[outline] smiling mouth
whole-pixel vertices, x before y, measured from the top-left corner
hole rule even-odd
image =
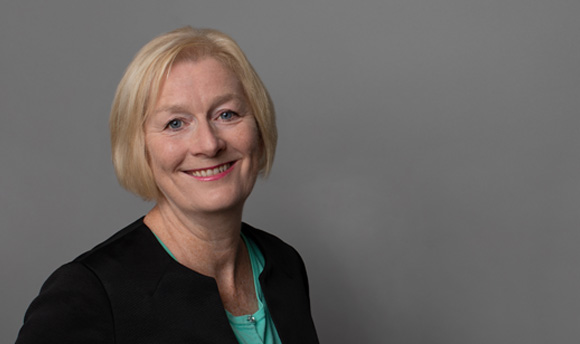
[[[195,177],[210,177],[216,175],[217,175],[226,171],[236,162],[234,161],[235,162],[230,162],[210,168],[191,171],[187,173]]]

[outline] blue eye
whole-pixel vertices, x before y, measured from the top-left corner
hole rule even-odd
[[[238,115],[234,112],[230,111],[224,111],[226,112],[222,112],[219,116],[220,119],[228,121],[234,119],[235,115],[236,116]]]
[[[178,129],[182,127],[183,125],[183,121],[179,119],[172,119],[167,125],[168,128],[174,129]]]

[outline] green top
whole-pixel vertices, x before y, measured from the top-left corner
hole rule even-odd
[[[242,344],[280,344],[281,342],[265,301],[259,280],[259,276],[263,270],[265,264],[265,260],[261,252],[255,243],[244,235],[241,234],[248,250],[252,269],[254,283],[258,304],[258,309],[255,313],[239,316],[234,316],[226,310],[227,316],[238,342]],[[163,242],[154,234],[159,242],[165,250],[173,259],[177,260],[173,254]]]

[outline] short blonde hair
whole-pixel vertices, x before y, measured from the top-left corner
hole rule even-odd
[[[161,194],[156,184],[148,162],[145,144],[144,124],[154,107],[161,90],[163,79],[175,62],[183,60],[193,60],[205,57],[215,58],[233,71],[240,81],[257,123],[263,147],[263,155],[261,161],[260,172],[264,177],[269,174],[274,158],[277,140],[277,133],[274,107],[268,92],[257,74],[236,42],[224,33],[210,29],[195,29],[188,26],[160,35],[141,48],[127,68],[123,77],[118,86],[112,106],[109,123],[110,127],[113,165],[119,182],[123,187],[147,200],[155,200],[160,198]]]

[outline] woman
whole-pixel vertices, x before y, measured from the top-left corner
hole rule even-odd
[[[187,27],[157,37],[141,49],[129,66],[117,90],[110,118],[113,160],[118,179],[123,187],[147,200],[154,200],[156,204],[150,212],[93,249],[60,268],[48,279],[28,310],[16,343],[318,343],[310,311],[307,278],[303,262],[295,250],[274,236],[242,223],[242,209],[259,173],[267,175],[272,165],[277,137],[272,103],[264,86],[236,43],[225,34],[212,30],[198,30]]]

